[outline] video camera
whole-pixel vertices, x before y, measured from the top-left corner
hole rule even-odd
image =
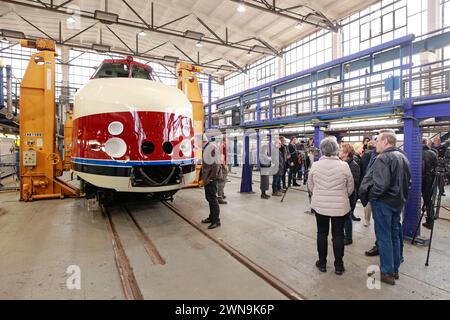
[[[448,146],[441,145],[436,149],[438,153],[438,162],[436,170],[437,172],[446,173],[450,173],[450,147]]]

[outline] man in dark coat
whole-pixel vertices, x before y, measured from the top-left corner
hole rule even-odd
[[[275,196],[282,196],[282,192],[281,185],[282,175],[285,169],[286,162],[285,161],[284,155],[282,151],[282,147],[281,140],[279,140],[275,143],[275,147],[272,152],[272,156],[273,174],[272,195]]]
[[[426,222],[422,225],[430,230],[433,222],[433,216],[434,214],[432,204],[431,202],[433,185],[435,175],[435,171],[438,164],[438,159],[436,153],[432,151],[430,147],[427,144],[429,140],[425,139],[423,141],[423,146],[422,159],[423,163],[422,170],[422,195],[425,207],[426,207],[427,213]]]
[[[369,200],[371,202],[375,224],[375,230],[378,249],[380,256],[381,281],[395,286],[395,281],[399,279],[399,269],[402,257],[401,238],[401,212],[405,205],[408,197],[411,184],[410,164],[406,156],[396,146],[397,140],[394,132],[384,131],[378,136],[376,149],[379,154],[373,165],[364,178],[359,190],[360,199],[365,206]]]
[[[287,163],[288,159],[287,160],[288,152],[288,146],[286,146],[286,140],[284,136],[280,136],[281,148],[282,149],[280,149],[283,155],[283,163],[284,163],[283,167],[284,169],[281,175],[282,189],[285,189],[282,191],[285,191],[287,187],[286,184],[286,179],[287,167],[288,167]]]
[[[296,181],[296,177],[298,170],[299,165],[299,161],[297,149],[296,147],[297,141],[296,137],[295,136],[291,138],[291,141],[288,147],[288,155],[289,173],[288,186],[290,187],[291,185],[296,186],[300,186]]]
[[[202,219],[202,223],[209,223],[208,229],[213,229],[221,226],[220,217],[220,211],[219,204],[217,196],[218,186],[219,171],[221,167],[220,158],[221,153],[216,143],[212,141],[206,144],[204,148],[203,154],[202,167],[202,178],[204,182],[205,195],[206,199],[209,203],[210,213],[209,217],[203,220]]]

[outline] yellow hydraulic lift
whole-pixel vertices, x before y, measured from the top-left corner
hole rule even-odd
[[[177,65],[178,88],[183,91],[193,106],[193,115],[195,143],[196,148],[195,152],[195,156],[197,160],[196,169],[196,179],[191,185],[191,187],[202,186],[202,183],[200,175],[201,170],[202,150],[202,139],[204,131],[204,108],[202,94],[197,78],[194,73],[201,72],[201,68],[185,62],[182,62]]]
[[[66,171],[70,171],[72,168],[71,160],[72,150],[72,143],[73,121],[73,111],[72,113],[71,111],[67,113],[67,117],[64,128],[64,153],[63,170]]]
[[[21,40],[21,47],[37,49],[38,53],[32,55],[20,87],[20,138],[21,142],[20,155],[21,194],[20,199],[24,201],[70,197],[79,197],[79,191],[57,178],[63,174],[63,164],[57,151],[56,142],[56,117],[55,94],[55,41],[40,39],[38,40]]]

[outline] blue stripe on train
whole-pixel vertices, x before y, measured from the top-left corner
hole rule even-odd
[[[180,165],[188,165],[194,163],[194,159],[186,160],[182,160],[160,161],[151,161],[153,162],[145,161],[131,161],[125,162],[123,161],[105,160],[85,159],[77,158],[72,158],[72,162],[74,163],[88,165],[107,166],[122,167],[126,167],[130,168],[134,166],[148,166],[167,165],[171,165],[175,164]]]

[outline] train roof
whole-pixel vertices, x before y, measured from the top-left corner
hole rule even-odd
[[[135,61],[134,60],[132,56],[128,56],[127,58],[123,59],[107,59],[103,60],[103,63],[117,63],[122,64],[135,65],[143,68],[151,72],[153,71],[152,67],[148,65]]]

